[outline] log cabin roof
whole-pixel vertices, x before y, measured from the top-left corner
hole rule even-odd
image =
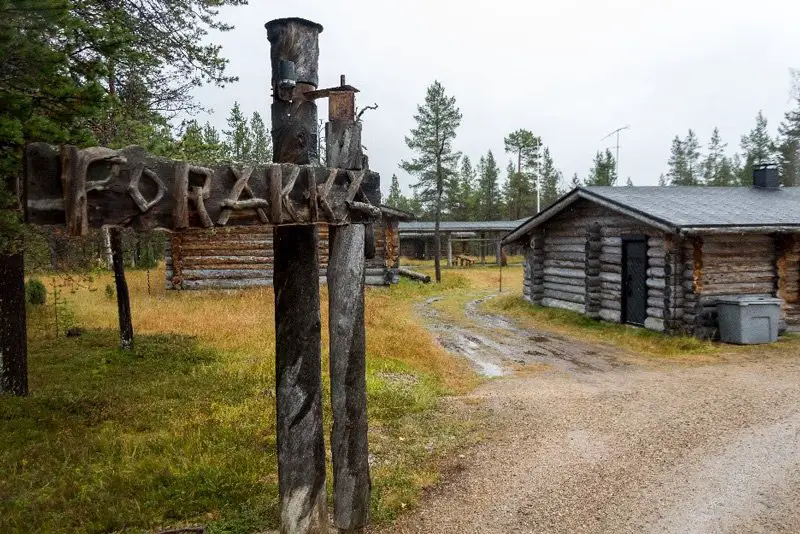
[[[509,233],[502,241],[507,244],[522,239],[531,230],[567,209],[575,201],[584,199],[629,216],[662,230],[673,233],[751,232],[800,231],[800,188],[765,189],[753,187],[603,187],[578,187],[564,196],[542,212],[530,218]]]
[[[445,232],[507,232],[516,228],[527,219],[521,219],[509,221],[440,221],[440,231]],[[433,233],[435,225],[434,221],[413,221],[411,222],[400,222],[399,227],[400,235],[406,235],[406,233]]]
[[[382,204],[381,203],[380,210],[383,217],[389,219],[393,219],[401,221],[410,221],[415,219],[416,215],[413,213]]]

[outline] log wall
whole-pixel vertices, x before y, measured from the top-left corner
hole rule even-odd
[[[748,295],[777,296],[785,301],[782,318],[791,326],[800,326],[800,234],[710,234],[702,236],[682,236],[667,234],[638,221],[585,201],[579,201],[528,235],[523,293],[527,300],[541,305],[568,309],[613,322],[622,322],[622,304],[623,240],[625,236],[646,236],[648,249],[646,328],[659,331],[682,332],[706,338],[717,337],[716,299],[724,295]],[[592,230],[599,227],[599,236]]]
[[[678,313],[669,310],[678,305],[679,296],[674,289],[674,268],[666,268],[667,262],[674,262],[677,256],[673,249],[668,256],[663,233],[636,220],[586,201],[579,201],[532,233],[526,252],[525,278],[523,292],[525,298],[537,304],[577,311],[593,317],[615,322],[622,321],[622,236],[643,235],[648,237],[648,316],[645,326],[655,330],[665,330]]]
[[[273,228],[268,226],[218,228],[211,232],[200,229],[190,229],[172,234],[165,247],[165,283],[167,289],[237,289],[250,287],[271,286],[273,277]],[[385,285],[392,280],[391,272],[386,268],[387,239],[387,222],[378,220],[374,225],[376,249],[375,257],[366,261],[366,283],[372,285]],[[329,249],[327,224],[318,225],[319,237],[318,257],[320,268],[320,282],[325,283]]]
[[[785,301],[784,316],[789,326],[796,328],[800,327],[800,234],[779,236],[777,256],[778,288],[778,297]]]
[[[743,234],[720,234],[692,237],[683,247],[685,261],[682,288],[685,292],[683,324],[684,331],[704,338],[714,338],[718,336],[716,301],[720,296],[733,295],[777,296],[785,301],[782,313],[783,319],[792,324],[800,321],[800,249],[796,235]]]

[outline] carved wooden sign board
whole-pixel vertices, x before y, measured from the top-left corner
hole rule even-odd
[[[201,166],[154,156],[136,145],[118,151],[98,146],[81,150],[71,146],[57,147],[40,143],[27,145],[25,156],[25,181],[22,193],[27,222],[42,225],[66,225],[71,235],[86,235],[88,228],[106,225],[131,227],[143,231],[159,228],[177,230],[232,225],[299,225],[321,223],[336,225],[370,222],[379,216],[380,180],[378,173],[367,170],[346,170],[284,163],[253,166],[223,165]]]

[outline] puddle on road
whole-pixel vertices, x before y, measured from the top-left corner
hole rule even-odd
[[[490,362],[480,356],[480,354],[485,348],[482,342],[476,340],[473,336],[450,331],[458,339],[440,339],[441,343],[446,349],[464,356],[477,367],[479,374],[488,377],[498,377],[506,375],[507,371],[500,365]]]

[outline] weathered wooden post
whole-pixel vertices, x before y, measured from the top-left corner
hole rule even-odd
[[[120,345],[123,350],[131,350],[133,347],[133,338],[134,334],[133,330],[128,285],[125,277],[123,247],[122,249],[121,227],[112,227],[109,231],[113,270],[117,295],[118,315],[120,334]]]
[[[361,532],[368,522],[371,487],[368,458],[365,325],[364,318],[365,255],[371,252],[365,248],[365,231],[374,232],[371,225],[351,224],[330,227],[330,251],[328,269],[331,400],[333,415],[331,442],[334,482],[334,523],[341,532]],[[342,75],[340,87],[329,90],[329,121],[326,126],[326,162],[333,167],[360,171],[362,166],[361,123],[355,120],[354,93],[358,90],[346,85]]]
[[[0,393],[10,393],[20,396],[26,396],[28,392],[27,339],[24,278],[24,258],[21,242],[18,249],[3,251],[0,255]]]
[[[273,103],[274,163],[240,167],[226,164],[204,166],[152,156],[138,146],[115,151],[101,146],[82,149],[34,143],[26,147],[26,220],[32,224],[65,225],[71,235],[86,235],[89,227],[116,226],[146,230],[163,227],[177,233],[200,228],[270,224],[274,226],[274,274],[276,330],[276,404],[281,533],[314,534],[328,531],[325,483],[325,452],[322,421],[321,382],[321,330],[317,223],[334,227],[331,281],[331,359],[335,419],[333,439],[337,526],[343,531],[359,531],[367,521],[370,486],[367,459],[364,317],[364,256],[373,247],[365,246],[365,227],[380,216],[380,176],[370,171],[360,153],[360,126],[354,118],[353,87],[317,90],[318,36],[323,27],[309,21],[294,18],[270,21],[266,26],[271,48]],[[346,95],[351,108],[330,122],[330,161],[335,168],[317,167],[316,97],[336,100]],[[183,284],[186,273],[174,256],[172,285]]]
[[[447,267],[453,267],[453,254],[452,239],[451,234],[449,231],[447,234]]]
[[[324,533],[328,527],[325,481],[325,452],[322,421],[321,346],[321,325],[319,292],[318,231],[314,225],[275,226],[274,233],[274,275],[276,338],[276,400],[279,488],[281,508],[281,533]],[[318,86],[318,38],[323,26],[300,18],[270,20],[265,26],[270,44],[273,95],[272,114],[273,162],[278,163],[317,164],[317,108],[313,100],[304,95]]]

